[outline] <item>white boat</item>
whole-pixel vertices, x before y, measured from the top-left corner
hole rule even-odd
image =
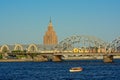
[[[69,70],[71,72],[79,72],[83,70],[83,68],[81,67],[74,67]]]

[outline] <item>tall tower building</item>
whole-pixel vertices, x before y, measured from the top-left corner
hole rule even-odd
[[[44,41],[44,45],[54,45],[58,43],[58,41],[56,33],[53,28],[52,22],[51,19],[50,20],[47,31],[46,32],[44,36],[44,40],[42,41]]]

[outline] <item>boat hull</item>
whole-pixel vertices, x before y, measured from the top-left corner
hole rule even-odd
[[[68,70],[71,72],[79,72],[83,70],[81,70]]]
[[[81,72],[83,69],[80,67],[76,67],[78,68],[72,68],[68,71],[73,72]]]

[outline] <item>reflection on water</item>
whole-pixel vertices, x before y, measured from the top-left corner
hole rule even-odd
[[[120,80],[120,60],[114,60],[114,62],[112,63],[103,63],[103,61],[101,60],[81,60],[79,61],[71,61],[55,62],[20,62],[4,63],[0,63],[0,80]],[[70,73],[69,70],[72,67],[79,67],[80,65],[83,69],[83,71],[81,72],[74,73]]]

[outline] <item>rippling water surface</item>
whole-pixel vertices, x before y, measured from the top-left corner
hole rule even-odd
[[[101,60],[83,60],[81,61],[71,61],[55,62],[20,62],[4,63],[0,63],[0,80],[120,80],[120,60],[114,60],[114,62],[112,63],[103,63],[103,61]],[[70,73],[69,70],[72,67],[79,67],[79,66],[83,68],[83,70],[82,72]]]

